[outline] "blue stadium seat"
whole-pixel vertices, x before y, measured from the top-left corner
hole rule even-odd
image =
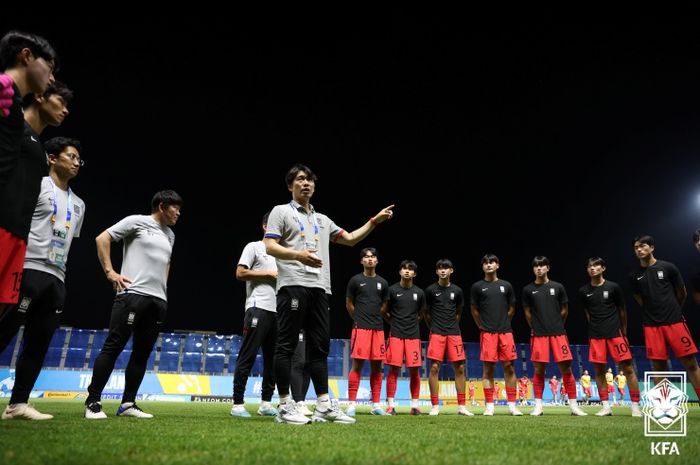
[[[177,333],[161,333],[160,357],[159,361],[158,370],[160,372],[177,372],[179,364],[180,350],[182,342],[182,335]]]
[[[86,348],[73,348],[69,347],[66,354],[66,358],[64,368],[83,369],[85,363],[86,355]]]
[[[93,333],[93,341],[91,347],[90,358],[88,368],[93,368],[95,360],[101,350],[108,335],[108,330],[94,330]]]
[[[210,374],[222,374],[224,370],[226,350],[226,344],[227,336],[212,335],[207,337],[207,350],[205,356],[205,373]]]
[[[259,351],[257,355],[254,363],[250,373],[250,376],[261,376],[263,375],[264,363],[263,357],[261,351]]]
[[[63,347],[51,347],[51,345],[48,349],[42,366],[46,368],[58,368],[60,365],[61,358],[63,351]]]
[[[189,353],[183,353],[181,372],[197,373],[201,372],[202,366],[202,353],[191,352]]]

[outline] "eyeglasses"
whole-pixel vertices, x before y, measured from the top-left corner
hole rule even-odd
[[[85,162],[77,155],[73,153],[62,153],[62,155],[64,155],[68,158],[73,162],[78,162],[79,166],[84,166]]]

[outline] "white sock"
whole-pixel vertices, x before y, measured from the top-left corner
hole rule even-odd
[[[391,408],[395,407],[394,402],[394,398],[387,398],[388,407],[392,407]]]
[[[610,408],[609,401],[602,401],[602,406],[604,409],[608,409]]]
[[[284,404],[282,405],[289,403],[291,400],[289,395],[283,395],[285,396],[280,396],[280,404]]]
[[[543,404],[542,399],[535,399],[535,405],[536,409],[537,407],[541,408]]]
[[[356,407],[356,401],[349,401],[349,407]]]
[[[234,404],[233,407],[234,410],[241,411],[245,409],[244,404]]]
[[[418,408],[419,406],[419,399],[411,399],[411,407],[414,408]]]
[[[260,408],[264,409],[272,407],[271,406],[271,402],[267,401],[262,401],[260,407]]]
[[[578,407],[578,404],[576,399],[569,399],[568,403],[569,403],[570,408],[574,408]]]
[[[328,394],[323,394],[319,396],[318,397],[317,402],[317,406],[322,408],[322,411],[326,410],[331,407],[330,406],[330,398]]]
[[[488,402],[485,404],[485,408],[488,409],[494,409],[494,403],[492,402]]]
[[[516,403],[514,402],[509,401],[508,400],[507,405],[509,409],[510,410],[514,410],[516,406]]]
[[[373,403],[373,409],[381,409],[381,407],[380,403],[375,403],[377,402]]]
[[[125,402],[121,404],[121,407],[126,408],[124,409],[129,408],[134,405],[134,402]]]

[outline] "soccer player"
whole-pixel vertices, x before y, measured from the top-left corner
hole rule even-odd
[[[559,398],[559,380],[558,380],[556,375],[554,375],[550,378],[549,383],[550,389],[552,393],[552,400],[553,404],[557,404],[559,403],[557,399]]]
[[[596,380],[602,405],[602,409],[595,415],[602,416],[612,415],[612,410],[609,405],[609,399],[612,394],[612,403],[616,403],[614,390],[612,369],[608,369],[608,374],[604,373],[609,354],[612,358],[628,376],[630,383],[630,395],[632,416],[638,417],[642,416],[639,406],[639,388],[637,378],[633,368],[631,351],[626,337],[627,331],[627,312],[621,287],[616,283],[604,278],[606,268],[604,260],[598,256],[588,260],[586,269],[591,281],[579,289],[578,296],[589,324],[589,360],[594,366]]]
[[[520,401],[520,405],[527,405],[528,389],[529,383],[529,379],[525,373],[518,381],[518,397]]]
[[[411,415],[422,415],[419,407],[420,385],[420,369],[422,365],[421,346],[419,324],[425,305],[425,293],[413,283],[418,268],[413,260],[403,260],[400,265],[400,281],[389,288],[389,297],[382,307],[381,311],[383,316],[390,326],[390,333],[385,356],[385,363],[390,367],[386,384],[388,406],[387,413],[395,416],[395,396],[400,368],[404,362],[410,374]]]
[[[36,410],[28,401],[37,378],[54,332],[60,323],[66,296],[65,278],[68,255],[73,239],[80,236],[85,212],[85,203],[69,188],[69,183],[78,173],[83,162],[80,156],[81,143],[77,140],[56,136],[45,143],[50,167],[49,175],[43,179],[28,238],[23,277],[20,293],[20,304],[13,307],[0,321],[0,340],[9,341],[19,329],[20,325],[24,324],[23,348],[16,364],[15,380],[9,404],[2,415],[2,419],[48,420],[54,417]]]
[[[605,389],[607,393],[608,398],[612,398],[612,404],[617,405],[615,393],[614,379],[614,375],[611,368],[607,368],[607,370],[604,375],[605,379]],[[596,415],[599,413],[601,414],[597,416],[608,416],[612,414],[606,410],[604,413],[598,412]],[[601,403],[603,402],[603,398],[601,396]],[[605,404],[603,404],[603,408],[605,409]]]
[[[619,370],[617,375],[615,378],[615,382],[617,390],[620,395],[620,404],[622,404],[624,400],[625,394],[625,387],[627,383],[627,379],[622,370]]]
[[[592,396],[591,383],[591,378],[589,374],[588,370],[584,370],[584,371],[580,379],[580,382],[582,387],[584,398],[584,402],[588,405]]]
[[[644,234],[634,239],[634,249],[640,265],[631,275],[630,280],[635,299],[642,308],[642,320],[647,356],[650,360],[655,371],[667,371],[668,345],[687,371],[689,379],[698,397],[700,398],[700,370],[696,359],[697,349],[682,313],[682,308],[688,295],[678,268],[670,262],[658,260],[654,257],[654,238]]]
[[[470,379],[468,385],[468,393],[469,401],[471,406],[477,406],[478,404],[475,397],[476,395],[476,387],[474,384],[473,380]]]
[[[481,262],[484,278],[472,285],[470,293],[471,311],[473,319],[480,331],[480,358],[483,362],[483,381],[485,400],[484,416],[494,416],[494,393],[498,395],[494,382],[494,374],[495,364],[500,361],[504,372],[508,407],[510,415],[519,416],[523,415],[515,406],[517,380],[513,363],[517,356],[511,325],[511,321],[515,313],[515,297],[513,289],[509,282],[498,278],[497,271],[500,267],[498,256],[491,254],[487,254],[482,257]]]
[[[452,262],[448,259],[439,259],[436,264],[436,273],[438,277],[438,282],[432,284],[426,288],[426,322],[430,330],[430,336],[427,355],[431,362],[429,381],[432,408],[429,414],[433,416],[439,415],[439,387],[438,376],[440,367],[445,357],[453,364],[458,405],[458,415],[473,416],[465,407],[465,381],[464,364],[465,356],[459,323],[463,309],[464,297],[461,288],[451,282],[451,276],[454,270]]]
[[[588,415],[578,407],[576,397],[576,383],[571,368],[572,355],[564,325],[568,312],[568,298],[564,287],[560,283],[550,280],[548,276],[550,265],[548,258],[541,256],[535,256],[532,262],[532,267],[535,277],[535,281],[525,286],[522,292],[522,300],[526,319],[532,330],[531,344],[532,350],[531,359],[533,363],[535,372],[533,382],[535,401],[535,408],[529,415],[539,416],[543,414],[542,396],[544,389],[545,368],[550,358],[550,349],[561,371],[564,384],[569,395],[569,404],[572,415],[579,416]]]
[[[366,360],[370,360],[370,379],[371,393],[373,405],[371,411],[371,415],[389,415],[380,405],[382,378],[382,362],[385,357],[384,331],[381,308],[388,299],[388,282],[376,273],[376,267],[378,263],[376,248],[368,247],[361,250],[360,254],[363,272],[352,277],[348,283],[346,293],[346,309],[354,322],[350,340],[351,346],[350,353],[353,360],[351,369],[348,376],[348,389],[349,405],[345,413],[351,417],[355,416],[357,392],[360,384],[362,369]]]

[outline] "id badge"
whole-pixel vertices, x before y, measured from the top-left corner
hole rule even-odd
[[[54,237],[50,243],[47,261],[50,264],[62,268],[65,266],[65,257],[66,253],[65,249],[66,243],[62,238]]]
[[[321,268],[312,267],[307,265],[305,265],[305,271],[306,273],[315,274],[320,274],[321,270]],[[305,245],[306,249],[314,251],[314,255],[316,254],[317,248],[315,243],[311,243],[307,242]]]

